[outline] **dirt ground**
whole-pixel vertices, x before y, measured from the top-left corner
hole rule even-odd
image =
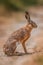
[[[20,28],[20,27],[22,27],[26,25],[27,21],[25,20],[24,13],[22,13],[20,12],[18,13],[16,12],[15,13],[14,12],[11,14],[11,16],[9,16],[7,15],[7,16],[0,16],[0,65],[37,65],[37,63],[34,62],[34,57],[36,57],[37,55],[43,54],[43,7],[36,7],[34,8],[34,7],[29,8],[30,16],[31,16],[31,19],[37,23],[38,26],[37,29],[33,29],[33,31],[32,31],[30,39],[26,42],[26,47],[28,52],[29,52],[29,54],[23,54],[21,56],[11,56],[11,57],[6,56],[3,51],[3,46],[10,35],[12,32]],[[24,53],[24,51],[22,47],[21,44],[17,46],[17,48],[16,51]],[[33,52],[35,52],[34,54]],[[35,51],[35,50],[37,50]],[[36,51],[38,51],[36,52]],[[39,51],[40,51],[40,52]],[[32,53],[32,54],[31,54]]]

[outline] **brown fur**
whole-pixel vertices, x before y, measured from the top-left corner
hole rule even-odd
[[[30,39],[30,36],[32,29],[37,27],[36,23],[34,23],[34,22],[30,20],[30,17],[28,12],[26,12],[25,16],[28,22],[26,26],[21,28],[18,30],[12,33],[11,35],[4,46],[4,50],[5,54],[9,55],[13,55],[14,52],[16,48],[16,43],[21,43],[24,49],[25,53],[27,53],[27,51],[25,45],[26,39],[27,41],[29,37]],[[33,26],[33,24],[34,24],[34,25]]]

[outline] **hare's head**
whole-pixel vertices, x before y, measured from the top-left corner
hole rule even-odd
[[[37,24],[30,19],[29,11],[28,13],[26,10],[25,15],[26,20],[27,18],[28,24],[30,24],[33,28],[37,28]]]

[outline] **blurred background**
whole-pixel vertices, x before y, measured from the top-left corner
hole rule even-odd
[[[0,65],[7,65],[5,64],[10,65],[43,65],[43,0],[0,0]],[[36,48],[37,53],[29,55],[22,56],[18,57],[19,56],[15,57],[16,56],[12,57],[10,57],[8,58],[5,54],[4,56],[3,50],[3,46],[7,40],[8,38],[11,34],[13,32],[18,29],[19,29],[27,24],[27,22],[25,18],[25,11],[29,11],[31,19],[32,21],[33,19],[34,23],[35,21],[38,26],[37,29],[33,29],[33,31],[32,31],[30,39],[26,42],[27,51],[30,53],[35,52],[34,48]],[[19,45],[18,44],[17,51],[22,52],[24,52],[22,47],[23,46]],[[39,51],[41,52],[38,52]]]

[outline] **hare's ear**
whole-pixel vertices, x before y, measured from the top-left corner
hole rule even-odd
[[[25,18],[26,18],[29,23],[30,21],[30,17],[29,12],[25,11]]]

